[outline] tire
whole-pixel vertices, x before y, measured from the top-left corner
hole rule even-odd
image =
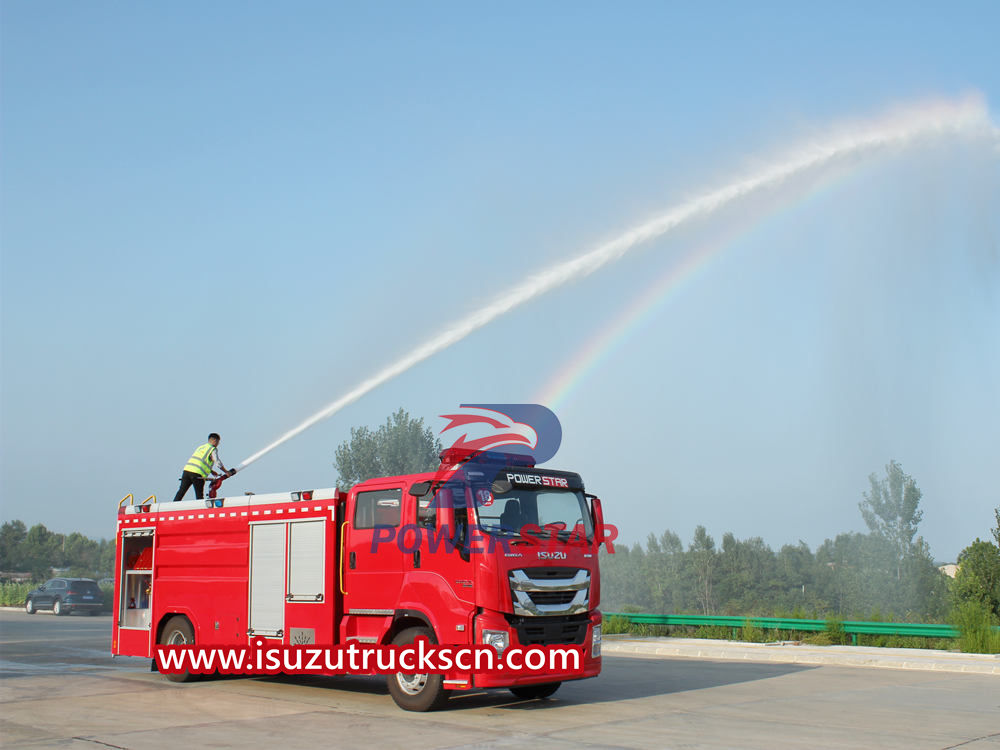
[[[59,616],[63,616],[69,613],[68,609],[64,608],[60,599],[56,598],[53,603],[53,607],[52,610],[54,615]]]
[[[387,683],[390,694],[397,705],[404,710],[422,712],[434,710],[441,707],[447,699],[447,694],[443,686],[444,675],[438,674],[410,674],[397,673],[387,676]],[[433,644],[437,643],[433,631],[426,627],[412,627],[402,631],[393,638],[392,644],[398,646],[412,644],[419,637],[424,636]]]
[[[25,607],[25,612],[29,615],[33,615],[37,613],[33,600],[29,599],[26,600]]]
[[[159,645],[193,645],[195,642],[193,629],[187,618],[181,615],[175,615],[168,620],[162,631],[159,641]],[[194,681],[199,676],[188,672],[163,675],[168,681],[180,683]]]
[[[561,682],[549,683],[509,688],[512,694],[521,699],[543,699],[551,696],[561,687]]]

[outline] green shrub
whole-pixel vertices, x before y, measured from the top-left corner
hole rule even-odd
[[[831,618],[826,621],[826,633],[830,640],[831,644],[840,645],[847,645],[850,641],[849,635],[845,631],[843,625],[843,621],[837,618]]]
[[[627,633],[631,632],[631,623],[627,617],[620,615],[616,615],[609,617],[605,617],[603,621],[603,634],[606,635]]]
[[[113,585],[102,585],[100,586],[103,596],[103,601],[102,612],[109,613],[114,610],[114,589]]]
[[[802,642],[809,645],[828,646],[834,643],[829,633],[825,631],[814,632],[802,638]]]
[[[747,619],[740,631],[739,636],[739,640],[746,642],[758,643],[765,642],[766,637],[764,630],[752,624],[751,620]]]
[[[636,635],[642,637],[665,637],[669,635],[669,626],[640,623],[631,625],[631,632]]]
[[[724,626],[698,626],[692,637],[698,638],[707,639],[730,640],[731,636],[731,628]]]
[[[960,651],[970,653],[1000,653],[1000,632],[993,629],[993,619],[987,605],[979,601],[969,600],[956,605],[952,613],[952,620],[955,627],[959,630],[960,635],[958,640]]]
[[[0,606],[14,606],[19,607],[23,605],[28,593],[37,587],[30,583],[0,583]]]

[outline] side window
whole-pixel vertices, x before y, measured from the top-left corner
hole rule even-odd
[[[450,502],[453,508],[454,526],[452,537],[454,543],[460,547],[464,547],[468,546],[469,540],[469,520],[468,497],[466,493],[466,488],[462,487],[452,488]]]
[[[437,515],[438,507],[433,494],[429,493],[421,497],[417,498],[417,524],[422,527],[430,529],[435,529],[437,525]]]
[[[378,526],[399,526],[401,517],[401,505],[402,489],[397,489],[360,492],[356,496],[353,526],[357,529],[369,529]]]
[[[65,581],[56,579],[58,580],[52,580],[51,584],[46,588],[50,588],[60,590],[65,589],[66,585]]]

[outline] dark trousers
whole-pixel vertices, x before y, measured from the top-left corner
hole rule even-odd
[[[193,485],[195,492],[196,498],[200,500],[203,499],[203,490],[205,478],[193,472],[184,471],[180,480],[180,486],[178,491],[174,498],[174,502],[182,500],[189,487]]]

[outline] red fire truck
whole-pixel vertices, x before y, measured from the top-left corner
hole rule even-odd
[[[451,690],[506,687],[521,698],[548,697],[566,680],[597,676],[601,670],[598,550],[605,533],[600,499],[586,494],[579,474],[535,467],[529,459],[505,455],[493,466],[444,452],[438,472],[367,480],[346,491],[323,489],[221,498],[207,503],[197,500],[119,506],[112,653],[153,658],[156,644],[248,647],[252,641],[279,645],[408,644],[422,637],[441,645],[491,644],[499,653],[512,646],[574,644],[584,650],[582,669],[574,672],[399,674],[388,676],[388,688],[400,708],[426,711],[441,706]],[[177,682],[193,678],[191,673],[166,675]]]

